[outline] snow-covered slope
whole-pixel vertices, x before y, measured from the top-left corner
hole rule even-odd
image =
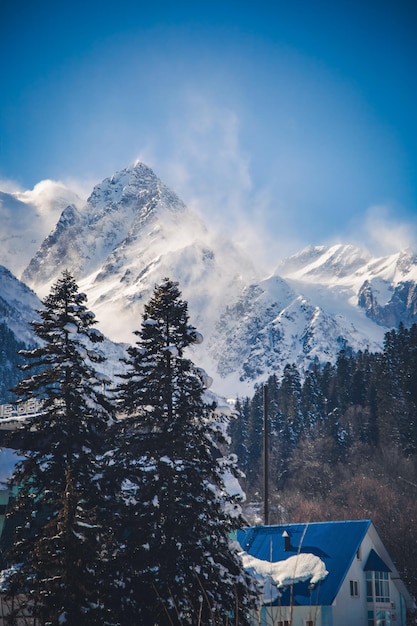
[[[365,280],[372,281],[383,281],[394,284],[407,280],[417,280],[417,256],[408,249],[385,257],[373,258],[367,251],[351,245],[338,244],[333,246],[313,246],[306,248],[299,253],[281,261],[276,268],[276,273],[289,279],[331,286],[338,285],[346,285],[358,290]]]
[[[276,272],[282,276],[296,289],[311,296],[325,307],[332,316],[342,315],[353,321],[357,327],[363,326],[365,334],[372,340],[379,340],[380,334],[390,328],[396,327],[401,321],[407,325],[417,322],[417,255],[410,250],[405,250],[385,257],[373,258],[365,251],[350,245],[323,246],[310,247],[283,261],[277,267]],[[368,320],[378,325],[364,324],[362,317],[364,312]]]
[[[70,203],[79,203],[79,198],[75,193],[63,185],[49,180],[44,180],[36,185],[32,191],[8,193],[0,191],[0,221],[1,225],[0,242],[0,264],[8,268],[16,276],[20,277],[21,273],[46,237],[55,225],[63,209]]]
[[[36,316],[36,311],[41,307],[41,303],[36,294],[23,283],[16,278],[9,270],[0,265],[0,321],[6,324],[13,333],[17,340],[27,345],[34,344],[34,338],[31,330],[29,324]]]
[[[10,391],[17,383],[19,378],[19,372],[16,366],[19,359],[18,352],[26,346],[35,345],[36,342],[28,322],[36,317],[36,309],[39,308],[40,302],[36,295],[5,268],[0,265],[0,404],[10,401],[13,397]]]
[[[337,286],[327,289],[311,282],[303,283],[284,279],[276,274],[269,278],[246,288],[237,304],[226,309],[220,319],[210,345],[211,351],[218,364],[218,372],[232,390],[244,391],[253,387],[254,382],[261,382],[270,374],[280,374],[287,363],[295,363],[303,372],[316,358],[322,363],[334,361],[339,351],[347,345],[356,350],[367,348],[377,350],[381,349],[385,329],[368,319],[364,311],[351,303],[349,290]]]

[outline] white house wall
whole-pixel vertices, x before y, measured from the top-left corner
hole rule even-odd
[[[401,595],[390,575],[389,587],[390,591],[390,603],[379,604],[375,607],[368,605],[366,595],[366,573],[363,569],[372,547],[396,575],[395,567],[378,536],[371,526],[362,543],[359,554],[361,558],[355,558],[350,567],[333,605],[333,618],[335,626],[368,626],[367,613],[369,609],[389,610],[391,614],[391,626],[405,626],[405,614]],[[350,583],[353,579],[359,582],[359,597],[351,597],[350,592]]]
[[[397,569],[380,538],[376,531],[375,527],[371,524],[368,533],[375,546],[375,550],[383,560],[391,569],[391,576],[390,574],[391,581],[390,585],[395,586],[396,592],[399,596],[402,596],[402,621],[398,618],[399,623],[406,624],[405,610],[404,605],[406,604],[408,609],[417,609],[416,604],[414,599],[410,595],[403,582]],[[396,612],[400,611],[398,604],[396,606]]]
[[[355,557],[341,586],[333,605],[333,615],[334,625],[341,626],[368,626],[367,614],[366,591],[366,577],[363,569],[365,561],[372,546],[367,534],[361,546],[359,559]],[[350,593],[350,580],[358,580],[359,592],[359,597],[352,597]]]
[[[334,622],[332,622],[331,607],[311,606],[313,607],[297,606],[293,607],[292,613],[290,607],[263,607],[261,611],[261,615],[253,618],[253,626],[278,626],[279,620],[291,620],[292,626],[305,626],[307,620],[314,620],[316,626],[334,626]]]

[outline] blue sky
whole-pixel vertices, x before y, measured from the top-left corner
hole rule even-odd
[[[401,0],[324,0],[173,2],[87,0],[67,2],[25,1],[2,3],[0,18],[0,180],[28,189],[44,178],[59,180],[90,190],[91,185],[140,157],[188,203],[198,207],[213,224],[221,227],[269,263],[309,243],[360,242],[378,253],[416,244],[417,204],[417,2]]]

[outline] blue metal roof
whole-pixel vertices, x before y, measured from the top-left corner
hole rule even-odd
[[[291,599],[289,586],[284,590],[280,599],[276,602],[284,606],[289,606],[291,602],[295,605],[331,605],[334,600],[352,562],[371,523],[370,519],[349,521],[323,522],[304,524],[288,524],[272,526],[257,526],[238,531],[237,540],[247,553],[259,559],[274,562],[284,560],[299,553],[310,553],[319,557],[324,562],[329,575],[314,589],[310,589],[309,581],[294,584]],[[289,534],[289,545],[286,551],[284,532]]]

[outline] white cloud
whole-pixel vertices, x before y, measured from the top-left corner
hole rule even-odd
[[[393,208],[386,205],[375,205],[368,208],[361,223],[357,220],[354,226],[354,236],[355,240],[360,242],[374,254],[379,255],[391,254],[406,248],[416,249],[417,239],[417,221],[403,220],[393,213]]]
[[[251,159],[241,140],[241,121],[236,111],[212,102],[199,94],[189,92],[185,95],[183,107],[175,109],[175,116],[168,130],[170,138],[162,147],[153,146],[141,151],[139,158],[153,168],[158,176],[185,201],[187,205],[197,210],[214,230],[222,232],[247,251],[254,260],[267,270],[272,269],[285,252],[293,251],[295,246],[288,246],[288,239],[283,231],[282,241],[278,242],[270,227],[271,222],[282,221],[284,231],[286,224],[285,214],[280,207],[273,206],[270,189],[256,187],[251,174]]]
[[[194,94],[188,94],[182,118],[177,117],[171,126],[173,153],[165,167],[170,179],[181,187],[185,185],[183,189],[178,189],[179,193],[193,197],[197,197],[213,211],[224,216],[226,212],[232,214],[245,203],[245,195],[251,191],[252,183],[249,171],[249,159],[239,142],[239,122],[237,114],[231,110],[211,103],[202,97]]]
[[[61,182],[49,180],[44,180],[36,184],[32,190],[23,191],[9,183],[8,189],[15,189],[4,195],[0,204],[0,215],[3,228],[0,253],[0,263],[12,271],[18,277],[41,245],[43,241],[55,226],[63,209],[69,204],[74,203],[78,204],[80,200],[76,194]],[[0,190],[2,187],[2,182],[0,182]]]
[[[62,182],[45,179],[36,184],[33,189],[15,194],[19,200],[25,203],[35,205],[40,214],[50,227],[54,226],[62,210],[71,203],[80,204],[80,199],[76,193]]]
[[[94,187],[100,180],[95,179],[91,178],[85,179],[70,177],[65,177],[62,181],[62,185],[71,190],[78,198],[78,202],[74,202],[79,206],[86,202]],[[106,175],[111,175],[113,172],[110,172]]]
[[[16,181],[9,179],[1,179],[0,177],[0,191],[7,193],[13,194],[22,191],[21,187]]]

